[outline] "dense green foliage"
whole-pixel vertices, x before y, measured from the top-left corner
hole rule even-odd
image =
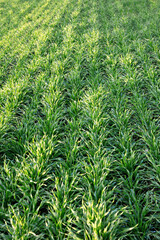
[[[142,240],[160,239],[160,85],[160,0],[4,0],[0,0],[1,21],[0,46],[1,50],[0,95],[0,239],[23,240],[45,239],[100,240]]]

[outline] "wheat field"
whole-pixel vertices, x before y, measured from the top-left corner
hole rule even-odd
[[[160,0],[4,0],[0,0],[0,65],[0,217],[0,239],[5,240],[125,240],[160,240],[160,59]]]

